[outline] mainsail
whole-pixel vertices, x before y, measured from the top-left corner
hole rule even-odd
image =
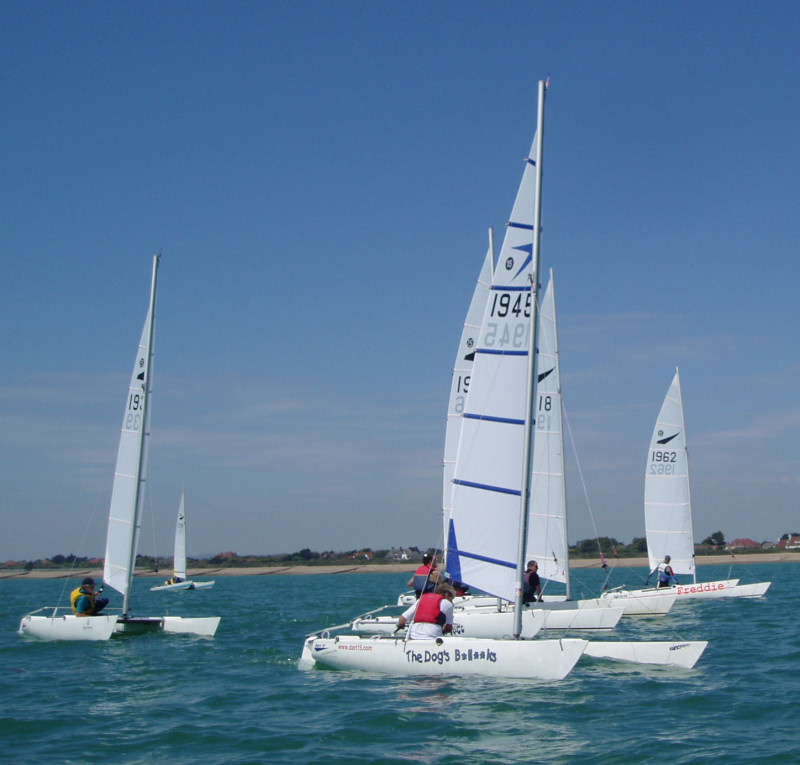
[[[671,555],[671,565],[676,574],[690,574],[695,578],[695,567],[693,533],[685,427],[679,371],[677,369],[657,419],[650,445],[645,477],[645,521],[649,562],[652,571],[663,559],[665,555]]]
[[[535,289],[536,281],[534,243],[538,176],[535,159],[528,158],[494,274],[478,343],[463,420],[453,480],[451,519],[449,528],[447,569],[453,579],[510,601],[515,601],[519,582],[518,565],[520,538],[520,516],[528,475],[526,435],[530,418],[530,340],[535,321]],[[540,156],[541,121],[530,157]]]
[[[174,555],[173,564],[175,577],[184,580],[186,579],[186,565],[187,561],[186,554],[186,536],[185,513],[185,490],[182,490],[176,526],[174,546]]]
[[[123,615],[128,613],[129,594],[135,562],[140,524],[140,509],[143,498],[147,469],[147,445],[149,433],[155,311],[157,274],[159,257],[155,255],[153,267],[150,302],[136,358],[126,401],[111,499],[103,577],[105,582],[124,596]]]

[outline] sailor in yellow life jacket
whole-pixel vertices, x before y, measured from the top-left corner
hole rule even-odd
[[[102,587],[99,592],[95,592],[95,583],[94,579],[90,577],[85,577],[80,587],[72,591],[71,596],[71,603],[73,611],[78,617],[98,615],[109,602],[108,598],[101,598],[97,597],[102,591]]]

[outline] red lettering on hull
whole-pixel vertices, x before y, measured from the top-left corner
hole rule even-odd
[[[678,585],[676,589],[678,595],[686,595],[704,592],[710,592],[725,589],[726,586],[724,582],[710,582],[706,583],[701,583],[694,585]]]

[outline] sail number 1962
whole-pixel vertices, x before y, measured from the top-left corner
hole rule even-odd
[[[675,472],[675,464],[677,460],[677,453],[673,451],[661,451],[653,450],[651,453],[651,458],[649,466],[649,474],[654,475],[673,475]]]

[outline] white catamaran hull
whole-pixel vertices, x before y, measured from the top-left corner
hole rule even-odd
[[[496,638],[496,639],[511,638],[513,630],[513,611],[484,609],[475,609],[463,610],[455,608],[453,618],[453,635],[463,637]],[[389,616],[376,616],[355,619],[352,624],[352,630],[358,634],[393,635],[404,636],[406,630],[398,631],[396,627],[397,618]],[[533,638],[546,624],[550,612],[543,611],[527,611],[523,614],[521,638],[526,639]]]
[[[19,629],[19,633],[45,640],[80,640],[89,641],[108,640],[113,632],[118,619],[118,615],[103,615],[84,617],[79,617],[71,613],[58,616],[55,607],[49,616],[36,613],[28,614],[22,618]],[[52,609],[40,609],[47,612]]]
[[[756,597],[763,596],[770,586],[770,582],[764,582],[740,585],[738,579],[731,579],[671,586],[667,588],[658,588],[656,592],[667,592],[675,594],[677,602],[693,599],[714,599],[736,597]],[[641,597],[652,590],[633,590],[629,593],[635,597]]]
[[[585,651],[585,655],[594,658],[604,659],[642,664],[647,664],[688,668],[693,668],[707,646],[707,641],[680,641],[676,642],[660,641],[590,641]]]
[[[119,619],[116,625],[116,632],[126,634],[139,634],[147,632],[159,631],[174,634],[189,634],[212,637],[215,633],[221,617],[197,617],[187,618],[172,616],[152,617]]]
[[[614,629],[624,612],[624,608],[610,604],[582,609],[574,602],[527,604],[523,612],[521,637],[525,639],[534,637],[541,629],[556,630],[606,631]],[[454,608],[453,634],[466,637],[497,638],[508,638],[513,634],[513,605],[507,604],[497,607],[497,598],[479,598],[480,605],[467,604]],[[393,635],[396,631],[396,617],[386,616],[369,616],[355,619],[352,624],[353,631],[359,633]]]
[[[604,631],[614,629],[624,613],[624,608],[615,606],[607,606],[591,608],[580,608],[576,602],[528,604],[523,609],[523,625],[531,622],[537,624],[541,621],[541,628],[548,630],[573,630]],[[468,636],[485,637],[500,637],[509,634],[514,614],[514,607],[509,605],[501,611],[482,608],[468,608],[454,610],[454,633]],[[456,624],[461,626],[463,633],[457,633]],[[522,637],[530,637],[524,630]]]
[[[306,668],[315,665],[336,669],[359,670],[398,675],[476,675],[495,677],[555,680],[563,679],[572,669],[587,646],[587,641],[576,639],[550,640],[489,640],[448,636],[434,639],[406,640],[398,638],[344,635],[326,638],[313,636],[306,640],[299,666]]]
[[[167,585],[160,585],[149,588],[152,591],[180,591],[194,589],[198,590],[211,588],[215,583],[215,581],[196,582],[191,580]]]
[[[544,614],[543,628],[550,630],[613,630],[626,610],[620,605],[598,599],[587,599],[576,601],[556,600],[525,604],[523,612],[523,619],[527,619],[527,614]],[[498,599],[479,597],[464,602],[455,608],[455,616],[475,612],[479,614],[504,613],[513,614],[514,607],[511,603],[498,606]]]
[[[599,598],[614,605],[624,607],[626,616],[632,615],[641,616],[660,616],[668,613],[676,601],[677,595],[671,592],[667,593],[654,588],[642,590],[614,590],[603,593]]]

